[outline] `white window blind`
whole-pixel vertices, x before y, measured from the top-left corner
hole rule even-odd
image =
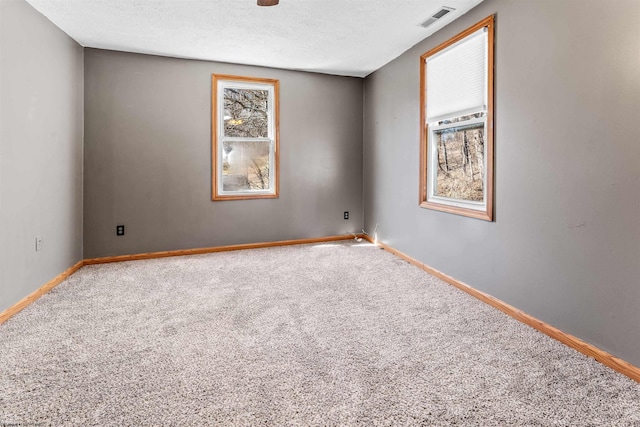
[[[488,41],[486,28],[482,28],[471,35],[426,59],[426,110],[428,122],[434,122],[450,117],[454,117],[467,114],[486,109],[487,99],[487,49]]]

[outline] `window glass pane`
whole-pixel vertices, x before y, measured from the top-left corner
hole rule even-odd
[[[232,137],[268,137],[268,103],[269,91],[256,89],[224,88],[224,135]]]
[[[270,174],[269,166],[270,154],[270,142],[224,141],[223,146],[222,183],[224,191],[269,190],[270,186],[269,178]]]
[[[443,197],[469,201],[482,202],[484,198],[484,123],[477,123],[471,125],[456,127],[434,131],[433,134],[437,157],[437,172],[434,187],[434,196]]]

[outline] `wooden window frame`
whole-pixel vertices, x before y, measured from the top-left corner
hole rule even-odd
[[[279,80],[262,78],[217,74],[212,74],[212,201],[237,200],[262,199],[273,199],[279,197]],[[218,175],[220,171],[219,162],[219,144],[222,137],[221,132],[221,115],[224,115],[224,110],[219,108],[220,102],[218,90],[218,82],[237,82],[245,84],[269,85],[273,87],[273,104],[272,111],[274,116],[272,121],[273,125],[272,135],[268,138],[272,139],[272,148],[273,152],[271,170],[274,170],[273,183],[273,189],[268,192],[244,192],[240,191],[226,194],[221,192],[218,186],[220,177]]]
[[[419,205],[424,208],[490,221],[493,221],[494,187],[494,95],[494,38],[495,16],[491,15],[443,43],[420,56],[420,104],[421,108],[420,123],[420,178]],[[453,206],[428,199],[428,190],[427,185],[428,169],[430,165],[429,150],[429,130],[426,118],[426,108],[427,94],[426,75],[427,69],[426,62],[427,58],[464,39],[482,28],[487,28],[487,59],[488,63],[487,78],[487,102],[485,138],[486,185],[484,189],[486,200],[483,210],[474,209],[458,206]]]

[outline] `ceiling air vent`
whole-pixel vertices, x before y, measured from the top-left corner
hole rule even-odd
[[[443,6],[443,7],[426,20],[419,25],[424,28],[425,28],[431,25],[437,21],[451,12],[455,10],[454,8]]]

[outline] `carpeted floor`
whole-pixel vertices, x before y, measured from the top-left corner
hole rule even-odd
[[[83,267],[73,276],[0,327],[0,425],[87,426],[321,425],[550,426],[640,426],[640,385],[520,323],[379,248],[352,242],[284,247]]]

